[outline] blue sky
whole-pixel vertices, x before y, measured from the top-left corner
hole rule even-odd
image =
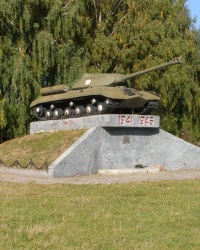
[[[185,4],[190,10],[191,17],[195,17],[195,16],[197,17],[197,21],[196,26],[198,28],[200,28],[200,0],[187,0],[186,4]]]

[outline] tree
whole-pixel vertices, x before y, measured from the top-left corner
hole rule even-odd
[[[109,1],[109,7],[107,1],[103,1],[99,7],[98,13],[101,13],[96,31],[94,42],[90,52],[93,64],[89,69],[93,71],[119,72],[123,73],[127,72],[138,71],[161,63],[165,60],[169,60],[174,57],[182,55],[184,60],[184,64],[180,66],[175,66],[162,70],[148,74],[136,79],[136,86],[138,89],[151,90],[161,95],[162,101],[159,112],[162,116],[161,122],[162,128],[179,136],[189,129],[192,133],[190,140],[196,139],[200,138],[200,135],[197,128],[199,125],[199,69],[200,65],[199,52],[199,37],[196,30],[192,28],[193,23],[189,15],[189,11],[185,6],[186,1],[182,0],[173,1],[171,0],[158,0],[156,1],[126,1],[125,5],[123,1]],[[107,9],[112,10],[108,12]]]
[[[29,106],[31,101],[38,95],[40,87],[67,82],[71,82],[85,71],[85,64],[87,61],[87,54],[81,45],[83,38],[81,29],[79,29],[79,23],[84,22],[81,26],[85,25],[85,21],[81,15],[83,6],[80,0],[80,5],[77,6],[73,0],[67,1],[53,1],[49,0],[45,1],[38,0],[34,1],[30,0],[25,0],[21,1],[15,0],[11,0],[8,8],[7,1],[2,0],[0,6],[0,80],[1,84],[0,89],[5,97],[7,95],[9,106],[6,116],[9,121],[9,128],[6,134],[7,138],[23,135],[29,131],[29,124],[31,116]],[[76,13],[80,13],[77,17]]]
[[[5,114],[6,98],[3,98],[2,100],[1,96],[1,92],[0,94],[0,143],[3,142],[3,130],[7,124],[6,116]]]
[[[187,130],[191,131],[189,140],[198,140],[200,136],[198,128],[200,124],[199,115],[199,82],[200,78],[199,31],[193,28],[193,21],[186,6],[186,0],[155,0],[151,1],[145,0],[83,0],[21,0],[10,0],[8,5],[7,1],[1,0],[0,7],[0,89],[3,96],[7,98],[8,106],[5,113],[7,121],[6,134],[7,139],[27,133],[29,129],[29,124],[33,117],[29,108],[30,102],[38,96],[41,87],[64,83],[70,87],[74,80],[78,78],[85,72],[106,72],[129,73],[141,70],[161,63],[174,57],[182,55],[185,62],[180,66],[175,66],[138,77],[133,82],[138,89],[155,91],[162,99],[160,109],[162,128],[177,135],[184,135]]]

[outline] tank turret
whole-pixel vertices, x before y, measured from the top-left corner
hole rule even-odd
[[[121,85],[121,83],[132,78],[135,78],[144,74],[146,74],[152,71],[158,70],[159,69],[164,68],[171,65],[178,64],[182,63],[182,57],[177,57],[175,59],[157,66],[147,69],[130,74],[125,75],[123,74],[110,73],[88,74],[84,74],[82,78],[73,84],[72,89],[78,89],[90,87],[99,86],[114,86]]]
[[[128,88],[127,80],[138,77],[139,76],[168,66],[182,63],[182,58],[178,57],[170,61],[157,66],[127,75],[114,73],[84,74],[82,78],[75,82],[70,90],[67,85],[58,85],[50,87],[42,88],[40,92],[40,97],[32,102],[30,106],[33,110],[36,117],[41,120],[60,119],[74,118],[84,116],[96,115],[112,113],[129,114],[149,114],[150,112],[158,107],[158,103],[160,99],[155,93],[144,91],[138,91],[133,88]]]

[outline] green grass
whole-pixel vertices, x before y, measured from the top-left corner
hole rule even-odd
[[[0,249],[92,249],[151,249],[155,250],[159,249],[178,249],[182,250],[195,249],[199,249],[200,243],[200,180],[194,180],[192,181],[184,181],[152,182],[106,185],[74,185],[58,184],[49,186],[45,185],[27,184],[17,184],[0,182]]]
[[[26,166],[32,158],[34,163],[39,167],[43,165],[46,160],[49,165],[79,138],[87,131],[83,128],[82,130],[72,131],[63,131],[48,133],[41,133],[32,135],[28,135],[23,137],[14,139],[0,144],[0,158],[4,163],[8,165],[13,164],[14,161],[18,160],[22,166]]]

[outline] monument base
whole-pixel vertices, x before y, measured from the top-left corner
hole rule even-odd
[[[160,129],[138,128],[103,128],[97,125],[97,127],[89,129],[83,136],[68,149],[54,162],[50,166],[48,170],[48,175],[55,177],[69,177],[79,175],[87,175],[105,172],[105,170],[120,170],[125,173],[127,169],[136,169],[135,166],[140,165],[149,167],[158,166],[166,170],[195,169],[200,167],[200,148],[199,148],[176,137]]]
[[[54,177],[70,177],[78,175],[87,175],[99,173],[137,173],[136,166],[138,165],[146,167],[151,170],[153,166],[158,166],[166,170],[195,169],[200,168],[200,148],[195,146],[160,129],[159,124],[160,118],[156,116],[122,115],[100,115],[96,116],[79,118],[65,120],[37,122],[31,124],[31,133],[42,132],[48,132],[52,131],[88,128],[88,131],[49,166],[48,175]],[[151,172],[143,170],[143,172]]]
[[[88,116],[77,118],[66,119],[56,120],[40,121],[32,122],[30,125],[30,134],[38,133],[43,132],[50,132],[64,130],[76,130],[85,128],[89,129],[90,128],[94,128],[95,126],[108,127],[123,127],[128,128],[132,127],[151,128],[159,128],[160,124],[160,117],[158,116],[144,115],[119,115],[111,114],[109,115],[100,115]]]

